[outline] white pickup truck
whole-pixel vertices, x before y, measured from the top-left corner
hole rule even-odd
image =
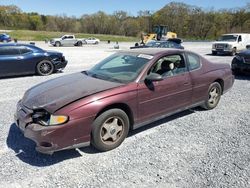
[[[50,40],[50,44],[57,47],[62,46],[73,46],[71,45],[78,46],[82,46],[83,42],[86,39],[78,39],[74,37],[76,36],[72,35],[63,35],[62,37],[58,38],[54,38]]]
[[[213,55],[217,55],[219,53],[235,55],[236,53],[237,52],[246,49],[246,47],[249,43],[250,45],[250,34],[246,33],[234,33],[232,34],[225,34],[220,37],[216,42],[213,42],[212,47],[212,53]]]

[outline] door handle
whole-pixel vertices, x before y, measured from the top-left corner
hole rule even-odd
[[[17,60],[21,60],[23,58],[19,56],[18,58],[17,56]]]
[[[184,85],[190,85],[190,82],[185,82]]]

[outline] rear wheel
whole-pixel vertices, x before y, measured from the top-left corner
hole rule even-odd
[[[52,74],[54,70],[54,65],[48,60],[44,60],[40,62],[39,62],[36,67],[36,70],[37,74],[42,75],[40,76],[44,76]]]
[[[208,92],[207,99],[202,107],[205,109],[209,110],[215,108],[217,105],[219,103],[222,92],[222,90],[221,85],[217,82],[215,82],[211,84],[208,90]]]
[[[106,111],[100,115],[96,118],[93,124],[92,131],[92,135],[91,142],[94,147],[101,151],[106,151],[111,150],[119,146],[124,140],[127,136],[129,129],[129,119],[127,115],[123,110],[119,109],[111,109]]]
[[[80,41],[78,41],[77,46],[82,46],[84,44]]]
[[[217,55],[217,52],[216,51],[212,51],[212,55]]]

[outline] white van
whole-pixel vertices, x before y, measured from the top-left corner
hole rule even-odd
[[[225,53],[233,55],[235,55],[235,53],[244,49],[246,49],[246,47],[249,43],[250,45],[250,34],[248,33],[234,33],[232,34],[224,34],[215,42],[213,42],[212,47],[212,54],[215,55],[218,53]]]

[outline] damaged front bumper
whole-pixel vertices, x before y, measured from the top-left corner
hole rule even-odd
[[[78,124],[82,125],[81,120],[71,121],[73,122],[68,121],[65,125],[53,126],[44,126],[37,123],[34,123],[32,118],[33,110],[26,107],[19,101],[17,105],[17,109],[14,117],[16,124],[23,133],[26,138],[33,140],[36,144],[36,150],[41,153],[48,154],[52,154],[56,151],[84,147],[90,145],[90,134],[86,131],[79,134],[74,134],[74,132],[80,132],[76,129],[80,127],[73,125]]]

